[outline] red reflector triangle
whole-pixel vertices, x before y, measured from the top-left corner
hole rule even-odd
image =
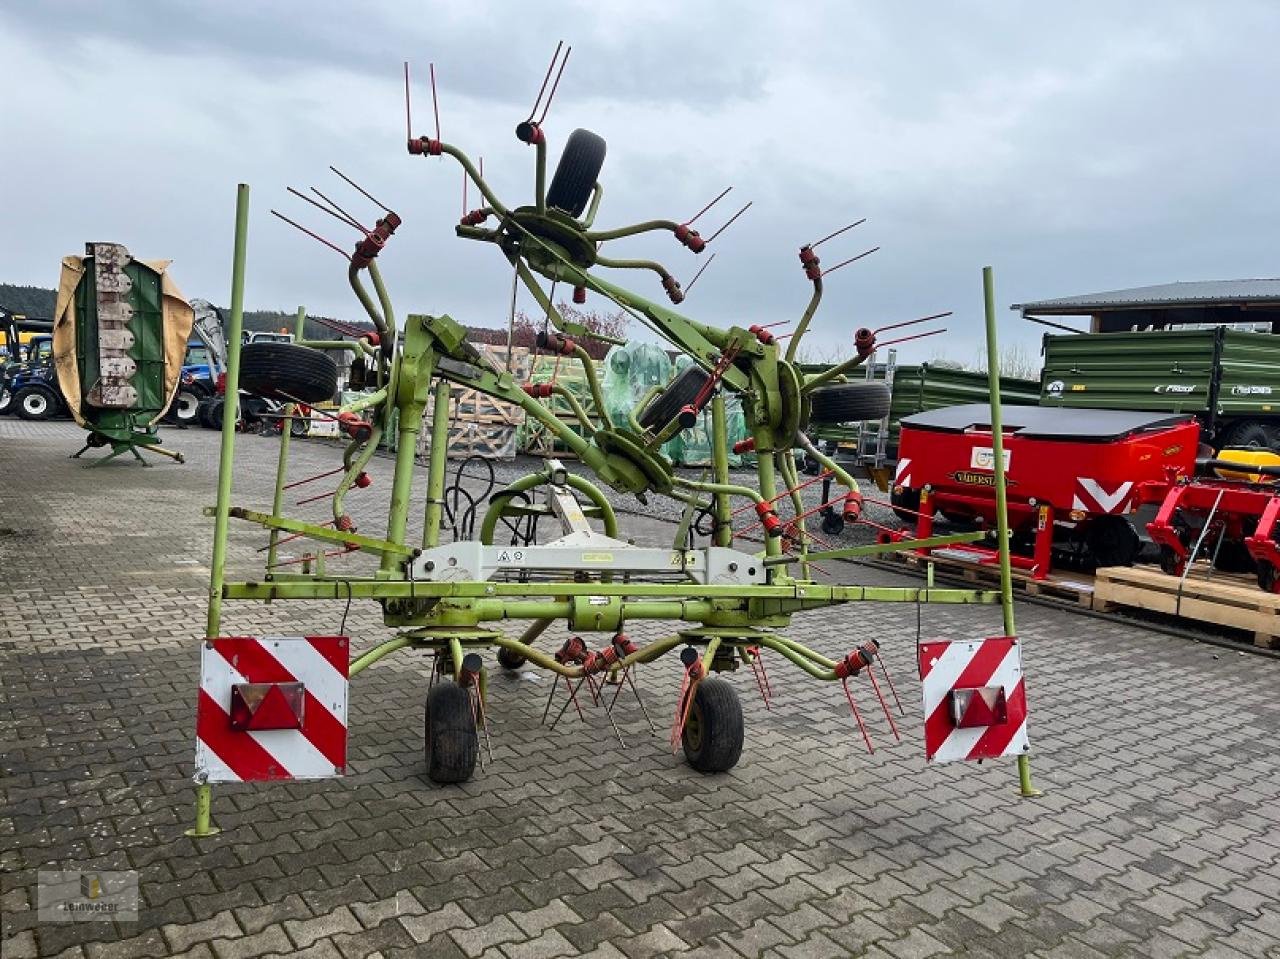
[[[250,730],[297,729],[302,727],[301,702],[296,709],[279,684],[273,684],[250,717],[246,727]]]

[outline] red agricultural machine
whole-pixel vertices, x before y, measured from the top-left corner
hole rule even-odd
[[[1193,474],[1200,427],[1191,416],[1098,410],[1083,411],[1036,407],[1010,407],[1005,411],[1004,449],[1010,529],[1019,552],[1011,561],[1039,580],[1048,575],[1055,550],[1087,555],[1099,566],[1128,565],[1137,557],[1141,542],[1128,516],[1144,503],[1159,502],[1173,480]],[[920,413],[903,419],[892,501],[898,517],[914,529],[885,536],[929,538],[938,512],[952,524],[994,526],[996,518],[996,477],[990,410],[986,404],[971,404]],[[997,550],[976,544],[945,546],[948,555],[981,563],[995,563]]]

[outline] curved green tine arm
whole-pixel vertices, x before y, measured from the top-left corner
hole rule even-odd
[[[822,279],[819,277],[813,281],[814,289],[810,300],[793,334],[785,355],[785,361],[794,362],[797,354],[799,342],[805,333],[820,303],[823,293]]]
[[[594,222],[596,215],[604,193],[604,187],[597,181],[594,185],[593,193],[591,197],[590,204],[585,217],[581,222],[584,230],[589,230]]]
[[[589,435],[593,435],[597,432],[597,428],[576,396],[566,387],[562,384],[557,383],[552,386],[553,393],[561,398],[569,405],[579,422]]]
[[[583,367],[586,380],[597,412],[601,421],[606,429],[613,429],[612,419],[607,412],[599,379],[595,369],[594,361],[581,345],[574,344],[574,356],[579,359]]]
[[[441,153],[451,156],[461,164],[495,213],[502,217],[506,217],[509,211],[497,198],[487,183],[463,151],[447,143],[441,143]]]
[[[637,235],[648,232],[663,231],[675,232],[679,225],[673,221],[665,220],[650,220],[628,226],[605,231],[589,232],[585,234],[587,239],[596,242],[602,242]]]

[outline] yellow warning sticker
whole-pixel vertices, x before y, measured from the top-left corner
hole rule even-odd
[[[613,562],[614,558],[612,553],[602,552],[585,552],[581,554],[581,561],[584,563],[609,563]]]

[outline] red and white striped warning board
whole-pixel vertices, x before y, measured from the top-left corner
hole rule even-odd
[[[923,690],[926,757],[931,762],[986,759],[1019,754],[1029,751],[1026,698],[1019,641],[1012,637],[998,637],[981,640],[928,642],[918,645],[919,667]]]
[[[346,637],[222,637],[202,642],[200,689],[197,708],[196,776],[202,781],[217,782],[323,778],[343,775],[346,765],[349,643]]]

